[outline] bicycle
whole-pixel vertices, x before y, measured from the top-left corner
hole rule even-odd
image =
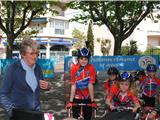
[[[80,112],[79,116],[77,120],[84,120],[83,113],[83,107],[85,106],[92,107],[92,104],[78,103],[73,103],[73,106],[80,106]],[[71,118],[69,119],[73,118],[72,115],[72,108],[68,108],[68,119]],[[92,120],[96,118],[96,113],[97,109],[95,108],[93,108],[92,115],[92,119],[91,117]],[[66,118],[65,120],[67,120]]]
[[[142,107],[141,111],[140,120],[160,120],[160,114],[159,116],[158,111],[160,111],[160,110],[153,107],[145,106],[146,107]],[[152,115],[155,114],[154,118],[151,118],[151,114]]]
[[[133,111],[132,113],[133,107],[118,106],[119,107],[114,107],[114,109],[113,110],[107,109],[106,109],[104,114],[103,115],[100,119],[101,120],[139,120],[139,109],[137,113],[133,113]]]

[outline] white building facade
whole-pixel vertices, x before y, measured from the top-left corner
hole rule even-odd
[[[55,58],[57,62],[63,62],[63,57],[66,55],[71,55],[71,50],[72,46],[76,39],[72,38],[71,31],[70,33],[69,26],[69,20],[67,19],[63,16],[58,16],[54,17],[48,17],[38,18],[33,20],[30,26],[31,29],[37,30],[39,31],[35,38],[32,38],[36,40],[37,40],[40,45],[40,58],[48,59],[51,58]]]
[[[71,55],[71,50],[73,43],[77,40],[73,38],[71,32],[69,28],[69,20],[64,17],[66,16],[56,16],[54,17],[41,17],[33,19],[29,26],[26,30],[32,30],[37,31],[36,36],[32,38],[32,39],[37,41],[40,45],[40,49],[39,58],[46,59],[50,59],[54,58],[56,62],[61,63],[63,63],[63,59],[65,55]],[[16,44],[15,44],[13,52],[13,58],[18,57],[20,57],[19,52],[20,51],[16,48]],[[2,37],[3,40],[1,44],[3,47],[6,45],[5,36]],[[18,42],[19,42],[19,40],[15,40]],[[1,58],[5,58],[4,56]]]
[[[157,20],[157,22],[155,22],[151,19],[149,18],[145,18],[145,20],[144,20],[136,27],[134,31],[127,39],[123,41],[122,46],[126,45],[126,43],[128,43],[132,40],[137,41],[137,46],[139,50],[143,52],[149,47],[156,48],[154,47],[160,48],[160,20]],[[113,55],[114,51],[114,40],[113,35],[112,35],[106,25],[99,26],[95,25],[93,26],[94,44],[94,55],[101,56],[102,54],[101,50],[101,46],[100,42],[97,41],[97,39],[101,39],[102,40],[106,39],[111,41],[111,46],[109,51],[109,55]],[[83,32],[87,33],[88,25],[84,24],[80,24],[73,22],[75,23],[71,23],[72,29],[76,28],[82,31]],[[82,11],[69,10],[72,12],[68,12],[68,16],[71,18],[75,15]],[[154,13],[157,14],[158,11]]]
[[[148,18],[145,19],[147,20],[144,20],[136,27],[134,31],[127,39],[123,41],[122,46],[126,45],[128,43],[132,40],[137,41],[137,46],[139,51],[143,52],[147,50],[147,48],[155,48],[160,49],[160,20],[159,20],[156,22]],[[102,55],[101,51],[100,50],[101,47],[99,42],[97,42],[97,38],[103,39],[107,39],[111,41],[111,45],[109,53],[109,55],[113,55],[114,47],[114,40],[113,36],[107,28],[107,27],[103,25],[103,26],[100,27],[96,26],[93,27],[93,31],[95,40],[95,47],[94,49],[95,53],[93,54],[98,55]]]

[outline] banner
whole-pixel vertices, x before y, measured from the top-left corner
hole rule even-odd
[[[54,78],[54,66],[55,64],[54,60],[46,59],[38,59],[37,63],[41,66],[44,78]]]
[[[44,59],[38,59],[37,61],[37,65],[38,63],[41,67],[43,74],[44,78],[54,78],[54,67],[55,63],[54,60]],[[8,66],[13,63],[13,62],[17,60],[18,59],[0,59],[0,75],[4,75],[5,72]]]
[[[0,59],[0,75],[4,75],[7,68],[7,67],[15,61],[15,59]]]
[[[108,70],[108,68],[112,66],[116,67],[120,70],[125,71],[138,70],[145,69],[147,65],[153,63],[151,64],[156,64],[158,66],[159,57],[158,55],[150,56],[142,56],[135,55],[131,56],[95,56],[91,57],[90,62],[90,63],[94,65],[95,69],[98,71],[104,71]],[[66,56],[64,59],[65,63],[64,68],[65,71],[69,71],[70,70],[70,66],[73,64],[75,64],[75,58],[74,58],[70,56]]]

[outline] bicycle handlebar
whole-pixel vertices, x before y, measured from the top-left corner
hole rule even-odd
[[[91,107],[95,109],[97,108],[91,106],[93,105],[90,103],[85,104],[87,103],[73,103],[72,106],[86,106]],[[70,108],[71,107],[67,108],[70,109]]]
[[[118,112],[126,110],[133,110],[133,107],[129,107],[121,106],[117,106],[119,107],[115,107],[112,111],[117,110]]]
[[[79,107],[88,106],[94,108],[94,118],[98,117],[96,115],[96,111],[97,109],[91,106],[93,105],[90,103],[84,104],[86,103],[73,103],[72,106],[81,106]],[[68,108],[68,117],[71,117],[71,108],[72,107]]]
[[[158,107],[154,107],[146,106],[142,108],[144,111],[153,112],[151,111],[156,111],[156,112],[160,111],[160,109]]]
[[[73,103],[73,106],[87,106],[92,107],[92,104],[88,103],[90,104],[80,103]]]

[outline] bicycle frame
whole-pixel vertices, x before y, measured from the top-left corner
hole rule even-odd
[[[92,107],[91,104],[86,104],[82,103],[76,104],[78,103],[74,103],[73,106],[80,106],[80,113],[78,119],[79,120],[84,120],[83,113],[83,107],[86,106]],[[68,117],[71,118],[72,117],[71,113],[72,115],[71,111],[72,111],[70,107],[68,110]],[[94,115],[94,118],[96,118],[96,109],[94,109],[94,111],[92,115]]]
[[[124,111],[127,111],[125,112],[130,111],[132,112],[133,108],[133,107],[117,106],[119,107],[115,107],[115,109],[111,110],[110,110],[107,106],[105,111],[100,118],[100,120],[102,120],[106,119],[106,115],[107,116],[112,112],[116,112],[120,113]],[[140,116],[139,112],[136,112],[134,119],[137,120],[139,120],[139,116]]]
[[[141,112],[142,116],[141,114],[141,120],[150,120],[150,118],[149,118],[153,111],[157,111],[152,107],[146,106],[146,108],[145,106]],[[159,116],[157,112],[154,119],[154,120],[158,120],[159,118]]]
[[[83,113],[83,106],[85,105],[81,104],[79,105],[80,107],[80,114],[78,118],[78,120],[84,120]]]

